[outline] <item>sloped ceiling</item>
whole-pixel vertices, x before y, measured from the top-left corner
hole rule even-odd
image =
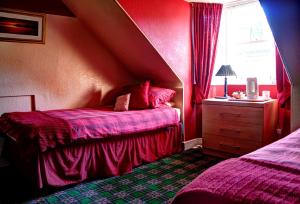
[[[277,45],[291,81],[292,85],[291,110],[291,129],[294,130],[300,127],[300,107],[299,103],[300,99],[300,49],[299,45],[300,39],[300,29],[299,25],[300,19],[300,8],[298,0],[259,0],[263,8],[274,36]]]
[[[300,18],[300,8],[299,1],[295,0],[276,0],[278,1],[270,0],[261,0],[261,4],[263,8],[273,33],[274,38],[279,49],[287,70],[288,70],[290,79],[292,84],[300,83],[300,65],[299,61],[300,57],[300,50],[299,46],[300,38],[300,30],[299,26]]]
[[[30,11],[34,12],[52,14],[66,16],[74,16],[74,15],[64,4],[61,0],[0,0],[0,7],[12,9]]]
[[[131,74],[141,80],[149,79],[160,84],[167,84],[173,87],[182,87],[182,84],[180,80],[149,42],[143,34],[119,6],[114,0],[107,0],[103,1],[95,0],[84,1],[70,0],[63,0],[67,7],[102,41],[111,51]]]
[[[183,82],[183,120],[185,129],[184,140],[189,140],[201,135],[200,130],[197,135],[196,110],[192,100],[192,81],[191,62],[190,13],[190,4],[182,0],[117,0],[123,10],[129,15],[132,20],[144,34],[152,45],[159,53],[162,58],[167,62],[170,67],[180,78]]]

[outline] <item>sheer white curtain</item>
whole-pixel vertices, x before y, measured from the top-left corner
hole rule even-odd
[[[229,82],[232,84],[246,84],[246,77],[258,77],[258,84],[276,84],[275,53],[275,49],[273,36],[268,24],[264,13],[258,1],[236,6],[224,7],[220,30],[218,49],[215,66],[215,72],[218,70],[222,64],[230,64],[238,77],[230,78]],[[215,73],[213,75],[212,84],[223,84],[223,78],[215,77]]]

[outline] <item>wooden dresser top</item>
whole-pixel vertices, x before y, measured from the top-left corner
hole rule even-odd
[[[204,99],[202,103],[205,104],[210,105],[214,105],[231,106],[238,106],[255,107],[263,107],[267,104],[276,102],[278,100],[276,99],[272,99],[264,101],[252,101],[238,100],[220,99],[212,98],[208,98],[210,99]]]

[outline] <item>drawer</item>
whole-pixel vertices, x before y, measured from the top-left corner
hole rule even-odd
[[[237,123],[226,121],[221,121],[223,122],[217,121],[204,121],[203,124],[203,133],[206,134],[219,135],[217,136],[227,137],[240,140],[240,139],[245,140],[247,140],[260,143],[262,142],[263,134],[263,127],[260,125],[249,124],[243,123]]]
[[[264,114],[263,112],[263,108],[252,107],[230,106],[207,105],[206,105],[204,105],[203,108],[203,120],[212,121],[229,121],[233,123],[257,124],[262,125],[263,123]]]
[[[261,144],[257,143],[251,141],[239,139],[239,140],[232,138],[225,137],[221,137],[217,135],[205,134],[203,137],[203,148],[206,148],[219,151],[240,155],[248,153],[260,148]]]

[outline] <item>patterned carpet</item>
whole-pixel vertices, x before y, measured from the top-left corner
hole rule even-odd
[[[184,186],[190,182],[204,170],[220,161],[220,159],[214,157],[203,155],[199,149],[194,149],[159,160],[153,163],[148,164],[135,168],[133,172],[122,176],[109,178],[80,184],[65,190],[57,192],[51,195],[27,202],[32,204],[37,203],[62,203],[66,204],[79,203],[87,204],[85,203],[114,203],[118,204],[127,203],[169,203],[178,191]]]

